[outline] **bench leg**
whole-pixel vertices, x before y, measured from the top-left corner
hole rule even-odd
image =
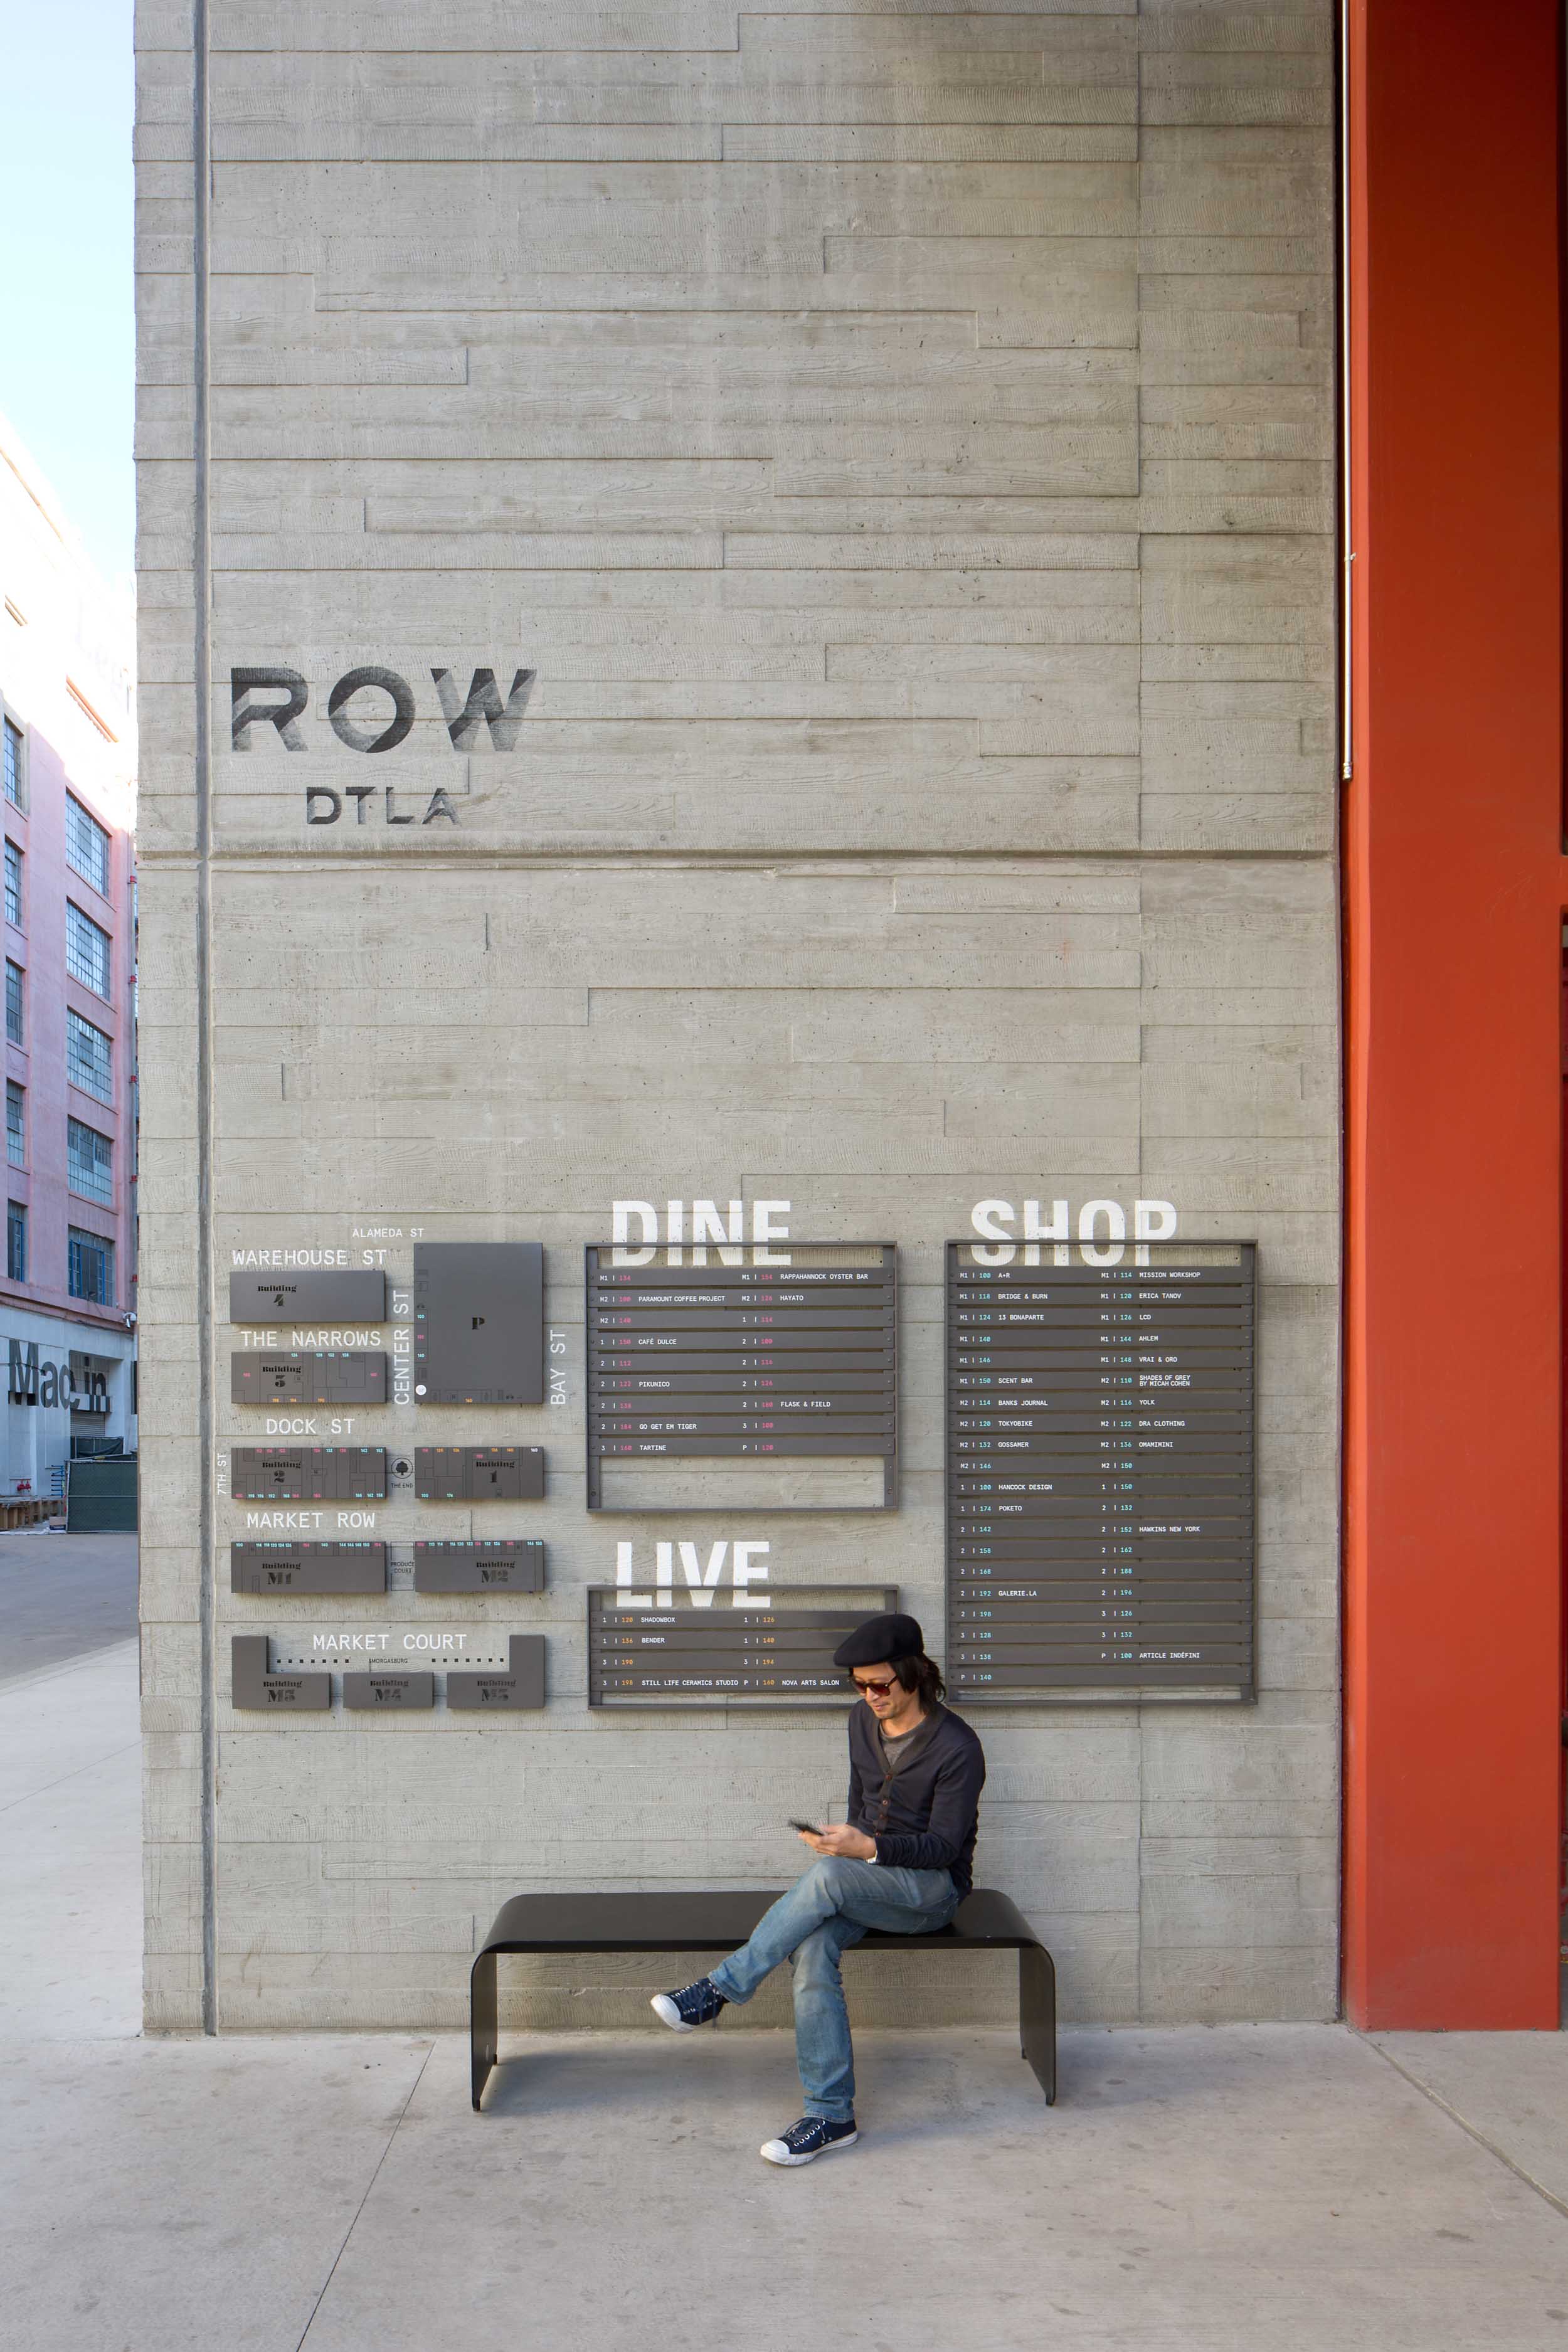
[[[493,1949],[481,1952],[474,1961],[470,1979],[470,2044],[472,2107],[479,2113],[486,2083],[498,2057],[499,2023],[498,2019],[497,1956]]]
[[[1019,2007],[1022,2055],[1032,2068],[1041,2086],[1047,2105],[1055,2105],[1057,2087],[1056,2010],[1054,1964],[1048,1952],[1037,1944],[1019,1948]]]

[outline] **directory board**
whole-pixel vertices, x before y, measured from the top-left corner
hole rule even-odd
[[[898,1500],[897,1313],[898,1253],[893,1244],[788,1244],[778,1247],[678,1245],[643,1251],[595,1246],[587,1251],[588,1505],[602,1508],[601,1465],[607,1461],[649,1463],[700,1459],[880,1462],[883,1508]],[[633,1266],[616,1262],[628,1257],[652,1261]]]
[[[948,1683],[956,1704],[1200,1693],[1247,1700],[1256,1697],[1256,1244],[1207,1242],[1111,1247],[950,1244],[947,1252],[947,1416]]]
[[[624,1706],[680,1707],[728,1704],[842,1707],[854,1698],[846,1670],[833,1664],[833,1652],[865,1618],[898,1609],[897,1587],[775,1590],[743,1607],[726,1606],[716,1594],[635,1595],[615,1587],[592,1587],[588,1591],[589,1705],[595,1707]]]

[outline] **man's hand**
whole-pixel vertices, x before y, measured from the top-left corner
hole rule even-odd
[[[801,1833],[803,1841],[820,1855],[866,1860],[873,1859],[876,1853],[875,1841],[864,1832],[847,1824],[832,1824],[812,1836]]]

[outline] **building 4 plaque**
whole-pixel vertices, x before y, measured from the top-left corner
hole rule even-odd
[[[602,1464],[732,1456],[764,1462],[876,1461],[882,1466],[882,1508],[898,1502],[897,1251],[893,1244],[787,1244],[777,1248],[706,1245],[707,1264],[691,1265],[698,1244],[632,1251],[595,1245],[586,1251],[588,1423],[587,1497],[590,1509],[602,1508]],[[651,1263],[627,1267],[616,1259],[646,1255]]]
[[[1256,1476],[1255,1472],[1256,1244],[1140,1244],[1114,1266],[1093,1264],[1098,1252],[1074,1244],[1020,1246],[950,1243],[947,1252],[947,1423],[948,1681],[956,1704],[1192,1693],[1255,1698]]]
[[[317,1269],[280,1268],[259,1272],[231,1272],[229,1279],[229,1318],[232,1323],[274,1323],[285,1318],[292,1322],[378,1324],[385,1320],[385,1274],[381,1268],[329,1267]]]

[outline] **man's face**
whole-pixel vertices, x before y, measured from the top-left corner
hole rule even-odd
[[[851,1675],[856,1687],[879,1721],[896,1711],[906,1696],[893,1664],[885,1664],[854,1668]]]

